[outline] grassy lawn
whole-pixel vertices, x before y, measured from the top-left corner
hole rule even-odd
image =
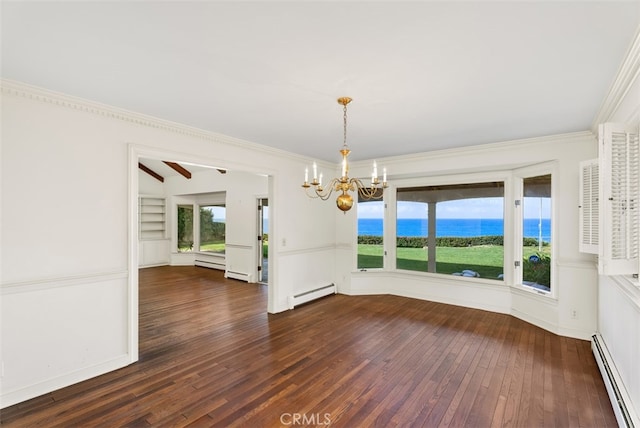
[[[203,243],[200,246],[200,251],[211,252],[220,253],[224,253],[225,251],[225,242],[223,241],[215,241],[211,242]]]
[[[473,246],[471,247],[436,247],[436,272],[444,274],[450,274],[467,269],[478,272],[482,278],[495,279],[503,272],[504,246]],[[427,250],[420,248],[397,248],[397,269],[420,271],[427,272]],[[383,251],[382,246],[378,245],[358,244],[358,266],[368,268],[381,268],[383,263],[382,255]],[[523,247],[524,257],[537,253],[538,247]],[[543,252],[548,252],[550,247],[544,247]]]

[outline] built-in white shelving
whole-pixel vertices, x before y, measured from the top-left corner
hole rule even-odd
[[[164,239],[166,234],[166,208],[165,199],[161,197],[139,197],[139,217],[140,221],[139,228],[141,240],[158,239]]]

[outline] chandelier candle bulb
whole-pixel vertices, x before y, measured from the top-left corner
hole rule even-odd
[[[315,161],[313,164],[313,175],[314,181],[316,181],[318,177],[317,169],[317,165]]]
[[[387,167],[383,168],[383,184],[386,184],[387,182],[387,172],[386,168]]]
[[[308,183],[308,167],[305,167],[304,183]]]

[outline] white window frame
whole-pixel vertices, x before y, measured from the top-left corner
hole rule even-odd
[[[385,269],[399,273],[408,273],[437,278],[446,278],[483,284],[498,285],[507,285],[511,283],[507,266],[513,266],[511,240],[508,232],[511,222],[507,208],[507,203],[511,199],[512,175],[511,170],[476,173],[467,173],[451,175],[394,180],[392,185],[384,192],[387,204],[385,223],[385,235],[384,239],[386,255],[385,259]],[[503,271],[505,276],[502,281],[485,278],[473,278],[453,276],[441,273],[416,271],[396,270],[396,240],[397,202],[396,193],[398,188],[453,185],[480,183],[487,182],[504,182],[503,204],[504,244]]]
[[[519,168],[513,170],[513,198],[511,202],[513,209],[513,242],[513,257],[511,273],[512,280],[510,284],[514,288],[553,299],[557,299],[558,294],[557,265],[558,256],[557,241],[557,220],[558,216],[556,198],[558,194],[557,185],[557,179],[559,175],[558,164],[555,160],[543,163]],[[551,174],[551,267],[550,292],[541,290],[523,284],[522,264],[523,256],[522,246],[524,233],[523,228],[524,215],[523,210],[523,183],[525,178]],[[519,205],[515,204],[516,199],[520,201]],[[519,266],[515,265],[516,260],[520,262]]]

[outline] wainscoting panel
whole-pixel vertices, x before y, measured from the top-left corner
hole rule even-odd
[[[640,359],[640,288],[623,277],[617,277],[599,276],[599,323],[598,327],[602,342],[608,353],[609,359],[608,363],[613,371],[618,377],[618,387],[621,391],[621,395],[625,398],[625,404],[636,427],[640,425],[640,367],[638,363]],[[615,407],[618,403],[612,403]]]
[[[88,275],[84,277],[60,278],[20,284],[5,284],[2,288],[2,362],[4,370],[1,393],[1,406],[5,407],[107,372],[131,363],[128,334],[129,330],[128,299],[128,275],[127,271]]]

